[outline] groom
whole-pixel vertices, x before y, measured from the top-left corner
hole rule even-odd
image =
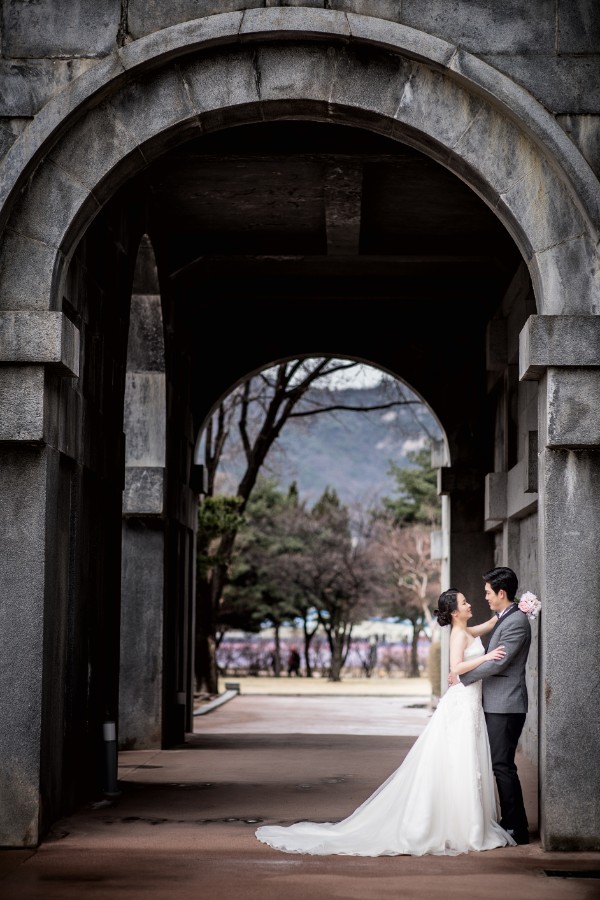
[[[502,660],[487,661],[471,671],[460,676],[449,675],[449,684],[455,684],[459,680],[466,686],[482,678],[483,707],[489,739],[493,771],[496,781],[501,811],[501,826],[511,834],[517,844],[529,844],[528,823],[514,757],[525,720],[528,703],[525,670],[531,639],[531,630],[528,617],[519,610],[515,598],[518,582],[515,572],[507,567],[498,567],[483,575],[485,595],[491,610],[496,613],[498,620],[490,634],[488,652],[503,644],[506,654]]]

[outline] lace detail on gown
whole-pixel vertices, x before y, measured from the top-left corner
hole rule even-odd
[[[514,844],[514,840],[497,823],[498,814],[487,732],[481,702],[481,680],[469,686],[460,684],[448,689],[440,701],[426,728],[410,750],[401,766],[347,818],[335,823],[298,822],[289,826],[266,825],[257,828],[256,835],[261,842],[285,852],[318,855],[344,854],[358,856],[403,855],[455,855],[471,851],[481,851]],[[485,654],[481,640],[477,637],[465,651],[465,659]]]

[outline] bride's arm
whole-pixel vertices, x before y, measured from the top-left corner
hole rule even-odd
[[[501,660],[505,655],[505,651],[503,645],[499,646],[485,655],[466,661],[464,659],[464,653],[467,646],[467,637],[466,633],[456,629],[451,633],[450,642],[450,671],[454,674],[461,675],[474,669],[484,662],[492,660]]]
[[[479,625],[467,627],[467,631],[474,637],[481,636],[490,632],[493,628],[497,622],[497,618],[495,613],[490,619],[483,623]]]

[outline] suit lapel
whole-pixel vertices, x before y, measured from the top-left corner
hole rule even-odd
[[[491,641],[492,637],[501,623],[518,609],[518,605],[517,602],[513,602],[512,606],[507,609],[507,610],[500,619],[499,618],[491,631],[488,640],[488,648]]]

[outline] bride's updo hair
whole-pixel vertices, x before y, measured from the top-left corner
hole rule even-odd
[[[457,609],[457,597],[460,592],[457,589],[451,588],[441,594],[438,601],[438,608],[434,610],[434,614],[437,618],[438,624],[442,626],[450,625],[452,621],[452,612]]]

